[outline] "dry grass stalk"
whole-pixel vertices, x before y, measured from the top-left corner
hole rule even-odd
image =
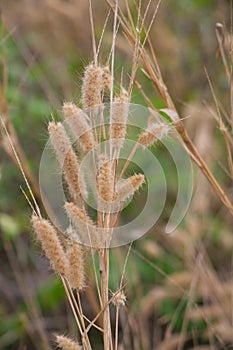
[[[170,95],[167,87],[163,79],[159,65],[157,60],[156,55],[149,40],[149,44],[151,52],[151,56],[149,55],[144,46],[140,44],[139,51],[139,56],[140,60],[144,67],[146,74],[152,82],[169,109],[177,115],[175,116],[171,114],[170,117],[177,131],[180,135],[185,145],[187,150],[195,163],[198,165],[205,176],[222,202],[233,216],[233,205],[224,190],[218,182],[208,167],[206,163],[198,151],[190,138],[186,130],[182,121],[179,117],[172,99]],[[137,37],[135,27],[132,21],[131,22],[124,16],[123,12],[120,8],[118,17],[127,39],[132,48],[134,48],[137,41]],[[114,7],[112,3],[108,0],[107,1],[113,12],[114,12]],[[149,105],[154,109],[153,105]],[[232,80],[231,83],[232,86]]]
[[[34,215],[32,217],[32,224],[34,229],[38,236],[46,255],[50,261],[54,271],[61,275],[66,277],[68,272],[68,263],[67,258],[58,237],[55,229],[48,220],[42,219]]]
[[[126,302],[126,297],[123,291],[122,290],[118,290],[120,291],[116,292],[112,301],[116,308],[116,313],[115,330],[115,350],[119,349],[118,348],[118,337],[119,315],[119,311],[120,307],[124,307]]]
[[[65,336],[61,335],[56,335],[56,342],[59,348],[61,348],[63,350],[82,350],[82,347],[80,345],[69,338]]]

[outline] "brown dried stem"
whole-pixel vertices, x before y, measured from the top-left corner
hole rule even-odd
[[[211,185],[217,195],[221,201],[226,207],[229,211],[232,216],[233,214],[233,205],[229,199],[225,192],[212,173],[209,169],[207,165],[190,138],[182,122],[178,116],[178,113],[170,95],[167,88],[166,84],[164,83],[162,75],[158,64],[157,59],[151,44],[149,43],[150,48],[153,53],[151,58],[144,47],[140,45],[139,52],[140,60],[144,67],[146,75],[150,78],[156,89],[166,104],[168,108],[175,112],[177,116],[173,122],[176,129],[183,141],[188,150],[191,157],[201,170]],[[135,29],[126,21],[122,11],[119,8],[119,13],[118,17],[124,32],[125,36],[129,43],[131,47],[134,47],[137,39],[135,35]],[[113,5],[107,0],[108,3],[114,11]]]

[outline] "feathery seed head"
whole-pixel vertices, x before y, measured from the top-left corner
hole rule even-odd
[[[47,257],[50,261],[53,268],[56,272],[63,276],[67,276],[68,268],[68,261],[60,241],[59,240],[56,230],[48,220],[42,219],[34,215],[32,217],[32,224],[34,229],[37,234],[40,241],[43,249]]]
[[[71,287],[72,288],[77,290],[78,291],[83,289],[85,284],[84,262],[82,246],[80,244],[73,241],[69,241],[68,247],[67,250],[67,256],[69,264],[68,276],[68,280]]]
[[[128,114],[128,108],[129,101],[128,97],[128,93],[122,86],[120,93],[120,95],[114,98],[114,102],[119,108],[120,109],[116,109],[116,113],[114,113],[113,118],[114,121],[121,121],[122,122],[127,120]],[[117,115],[118,112],[122,111],[118,114],[120,115]],[[120,117],[120,120],[119,119]]]
[[[75,154],[71,146],[71,143],[66,133],[64,126],[60,123],[50,122],[48,128],[52,145],[56,153],[58,160],[63,171],[66,182],[67,182],[70,194],[75,201],[77,202],[81,193],[79,183],[79,165]],[[83,182],[82,187],[85,191],[85,185]]]
[[[56,342],[59,348],[61,348],[63,350],[82,350],[82,347],[80,345],[69,338],[65,336],[60,335],[56,335]]]
[[[126,301],[126,297],[124,293],[121,291],[120,291],[114,296],[113,301],[114,305],[117,306],[125,306]]]
[[[66,182],[68,183],[69,189],[71,195],[74,200],[77,200],[81,193],[79,182],[79,165],[75,154],[73,150],[71,148],[68,152],[63,165],[63,169],[65,177]],[[85,185],[83,182],[82,187],[85,191]]]
[[[73,116],[78,112],[79,108],[72,102],[64,102],[62,107],[65,118],[68,118]]]
[[[106,66],[102,68],[102,73],[103,85],[103,89],[107,89],[109,90],[111,89],[112,79],[112,78],[109,67],[107,66]]]
[[[113,200],[114,196],[114,171],[113,166],[114,168],[114,162],[113,160],[101,159],[101,160],[97,174],[97,182],[98,192],[100,196],[100,200],[101,199],[107,202],[111,202]]]
[[[163,137],[167,135],[170,129],[170,128],[167,124],[163,123],[157,123],[155,124],[151,124],[148,129],[145,130],[141,132],[138,139],[138,143],[146,147],[148,147],[152,145],[157,141],[162,139]]]
[[[93,226],[94,224],[90,217],[87,214],[84,209],[78,208],[74,203],[70,202],[66,202],[65,204],[65,208],[67,212],[68,215],[74,224],[77,219],[85,224],[88,224]]]
[[[101,103],[101,94],[103,87],[103,77],[102,68],[91,64],[90,65],[86,67],[84,74],[82,89],[82,104],[85,109],[94,107],[94,106],[102,104]]]
[[[126,125],[128,116],[129,108],[128,99],[128,95],[126,90],[122,88],[119,96],[114,98],[114,103],[112,109],[112,116],[110,128],[110,138],[114,147],[121,148],[123,144],[125,138],[126,132]]]
[[[78,231],[78,235],[83,243],[90,244],[93,246],[97,247],[98,245],[97,235],[96,231],[96,227],[94,223],[90,217],[88,215],[85,210],[77,207],[74,203],[70,202],[66,202],[65,205],[65,209],[69,218],[74,226],[77,230]]]
[[[53,121],[49,122],[48,129],[52,145],[56,153],[59,163],[62,164],[65,158],[66,154],[71,146],[64,127],[60,122],[57,123]]]
[[[116,187],[117,191],[117,201],[124,201],[129,197],[139,190],[142,185],[145,181],[145,178],[143,174],[136,174],[126,179],[125,179],[119,182]]]
[[[120,103],[126,103],[130,102],[128,100],[128,94],[127,90],[122,87],[121,86],[121,90],[120,93],[119,98],[118,98]]]
[[[95,142],[93,134],[88,123],[88,118],[84,112],[73,103],[71,102],[65,102],[63,105],[63,112],[70,130],[78,140],[84,152],[85,152],[89,151],[93,149],[95,145]]]
[[[132,176],[129,179],[129,180],[131,184],[134,189],[134,192],[138,190],[139,190],[140,186],[141,187],[145,180],[145,178],[143,174],[136,174]]]

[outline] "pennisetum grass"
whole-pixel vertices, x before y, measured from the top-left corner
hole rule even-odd
[[[58,347],[62,349],[71,350],[80,350],[83,348],[80,345],[69,338],[65,336],[60,335],[56,335],[56,342]]]
[[[232,215],[233,206],[225,191],[217,181],[191,140],[182,121],[179,117],[173,101],[164,82],[158,63],[149,38],[149,30],[154,20],[158,8],[157,6],[148,30],[145,26],[145,18],[151,2],[149,1],[143,17],[141,13],[141,1],[138,10],[137,25],[135,26],[126,0],[127,17],[117,2],[107,1],[114,14],[113,35],[111,53],[111,69],[108,65],[100,66],[95,42],[91,0],[89,4],[91,17],[92,37],[94,60],[85,68],[82,85],[82,109],[72,102],[63,102],[63,113],[65,122],[69,130],[78,141],[78,152],[70,140],[66,129],[62,123],[52,120],[47,127],[53,149],[61,168],[68,190],[69,200],[63,205],[72,226],[66,232],[65,238],[61,240],[59,232],[49,220],[42,218],[39,208],[33,195],[33,213],[31,222],[45,254],[49,260],[54,271],[61,277],[70,306],[76,322],[79,334],[79,343],[63,335],[56,335],[56,345],[63,350],[95,349],[95,344],[90,344],[89,331],[94,326],[103,339],[104,350],[117,350],[119,346],[119,336],[118,331],[121,311],[126,307],[126,297],[123,284],[123,278],[129,251],[126,258],[119,289],[110,296],[109,289],[109,245],[111,238],[111,230],[117,222],[121,209],[120,205],[117,212],[112,212],[113,203],[122,203],[140,189],[145,181],[144,175],[140,173],[124,178],[127,168],[138,146],[149,147],[167,135],[170,130],[170,125],[164,122],[154,123],[148,120],[148,127],[139,134],[137,144],[126,161],[119,175],[118,167],[120,151],[127,135],[127,122],[129,115],[129,107],[133,83],[139,90],[151,109],[157,111],[135,78],[137,67],[139,60],[144,68],[143,72],[152,82],[167,106],[170,120],[183,140],[184,147],[209,181],[219,198]],[[142,319],[149,311],[153,305],[161,303],[166,297],[178,299],[189,286],[189,303],[186,311],[181,335],[168,338],[158,349],[182,349],[187,328],[187,320],[205,320],[211,332],[217,332],[227,339],[232,339],[230,323],[221,321],[226,313],[229,317],[225,299],[230,300],[232,284],[228,285],[224,294],[221,288],[221,283],[215,276],[208,261],[202,260],[203,269],[201,274],[197,260],[195,267],[200,275],[194,280],[190,273],[183,275],[173,275],[163,289],[152,291],[142,303]],[[133,50],[133,59],[132,70],[128,90],[121,86],[119,94],[115,94],[114,85],[114,57],[117,29],[120,24],[127,39]],[[85,181],[80,174],[80,159],[89,152],[94,156],[96,151],[98,158],[95,165],[96,192],[98,196],[96,220],[92,220],[82,194],[87,192]],[[21,169],[31,193],[30,183],[39,199],[38,188],[30,172],[16,136],[5,111],[6,118],[2,125],[9,131],[8,135],[11,141],[11,149],[5,147],[7,152]],[[99,310],[93,320],[88,319],[83,313],[80,291],[85,293],[86,283],[86,271],[92,262]],[[230,172],[232,178],[232,137],[221,118],[218,104],[216,102],[217,112],[212,112],[223,132]],[[103,118],[105,95],[110,90],[110,124],[108,128],[106,126],[96,127],[95,119],[98,113]],[[220,34],[219,24],[216,28],[216,35],[229,84],[232,92],[232,80]],[[193,303],[195,288],[203,299],[208,295],[210,306],[216,303],[215,307],[204,306],[200,307]],[[110,151],[99,146],[100,140],[110,140]],[[181,255],[181,242],[177,238],[174,242],[174,249]],[[115,325],[113,325],[110,313],[110,304],[115,306]],[[146,33],[144,42],[140,43],[140,34],[143,29]],[[218,318],[218,323],[212,326],[208,318]],[[206,282],[205,290],[198,287],[201,280]],[[170,287],[170,282],[177,287],[176,294]],[[151,51],[149,55],[145,48],[146,40]],[[189,249],[189,245],[182,241],[182,247]],[[193,258],[190,252],[189,261]],[[18,153],[22,162],[17,158]],[[86,255],[90,255],[89,261]]]
[[[97,202],[97,221],[93,221],[89,215],[82,196],[82,191],[80,187],[80,165],[64,125],[60,122],[51,121],[48,126],[51,143],[63,173],[68,189],[71,200],[64,203],[64,208],[70,220],[72,227],[66,231],[67,241],[64,248],[60,243],[55,228],[46,220],[33,215],[32,222],[46,255],[49,259],[54,270],[61,276],[80,334],[80,339],[83,349],[91,349],[92,347],[88,338],[87,321],[82,312],[82,307],[79,292],[85,290],[85,267],[82,242],[88,242],[90,255],[95,266],[94,255],[98,256],[99,273],[95,265],[96,286],[98,291],[100,311],[98,317],[102,314],[102,330],[104,350],[118,349],[118,331],[121,308],[125,307],[126,297],[123,290],[122,281],[120,289],[109,298],[109,246],[111,239],[111,230],[117,223],[122,206],[118,204],[118,212],[111,213],[111,209],[114,203],[122,203],[140,189],[145,181],[144,174],[135,174],[127,178],[123,178],[124,173],[118,174],[118,163],[120,151],[123,146],[127,131],[127,122],[129,114],[130,93],[125,88],[121,87],[119,95],[114,96],[114,47],[116,32],[117,11],[118,7],[116,3],[115,12],[111,70],[106,66],[100,66],[94,51],[94,62],[87,66],[85,70],[82,85],[82,110],[72,102],[64,102],[63,107],[63,115],[68,128],[78,141],[78,151],[81,158],[88,152],[96,152],[99,157],[94,167],[95,171]],[[149,126],[147,130],[142,131],[137,142],[147,148],[165,135],[169,130],[169,125],[162,124]],[[98,113],[102,114],[104,110],[104,99],[106,90],[110,90],[110,126],[95,127],[96,123],[95,119]],[[57,336],[56,340],[58,345],[64,349],[78,349],[79,345],[64,336]],[[110,305],[111,301],[115,306],[116,316],[115,327],[111,324],[110,311]],[[102,150],[99,141],[105,140],[109,138],[110,144],[109,155],[106,146]],[[124,169],[125,172],[131,159],[127,159]],[[84,182],[81,187],[86,187]]]

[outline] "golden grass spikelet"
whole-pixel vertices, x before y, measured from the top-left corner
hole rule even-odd
[[[61,122],[56,123],[58,122],[51,121],[50,123],[49,121],[48,129],[52,145],[56,153],[58,160],[60,164],[63,164],[64,160],[69,149],[71,145],[67,135],[64,127]]]
[[[119,148],[121,148],[123,144],[125,138],[126,132],[126,125],[128,116],[129,108],[129,104],[128,95],[126,90],[122,88],[119,96],[114,98],[114,103],[112,107],[112,115],[110,129],[110,138],[113,146]]]
[[[110,202],[113,200],[114,196],[114,172],[113,168],[114,166],[114,162],[113,160],[109,160],[105,159],[107,160],[101,160],[98,172],[97,173],[97,181],[98,193],[100,197],[100,199],[106,201],[106,202]]]
[[[122,291],[118,291],[120,292],[117,292],[113,299],[113,301],[114,305],[119,306],[125,306],[126,301],[126,297],[124,293]]]
[[[149,126],[149,128],[141,132],[138,139],[138,143],[146,147],[148,147],[152,145],[157,141],[162,139],[165,135],[166,136],[170,129],[168,125],[163,123],[157,123]]]
[[[70,193],[73,199],[76,200],[79,196],[81,192],[79,182],[79,176],[78,178],[79,172],[79,165],[75,154],[73,150],[71,148],[68,152],[64,162],[63,170],[64,172],[65,178],[68,184]],[[85,187],[84,183],[81,187]]]
[[[82,347],[80,345],[69,338],[65,336],[61,335],[56,335],[56,342],[59,348],[61,348],[63,350],[82,350]]]
[[[53,268],[56,272],[63,276],[67,276],[68,268],[68,263],[67,258],[64,251],[55,229],[49,221],[45,219],[41,219],[37,216],[33,215],[32,218],[32,224],[34,229],[37,234],[40,241],[43,249]]]
[[[75,154],[72,148],[71,149],[71,144],[64,127],[61,123],[50,122],[48,128],[50,136],[51,142],[54,148],[59,162],[63,170],[65,179],[68,185],[70,194],[74,201],[78,201],[81,192],[79,184],[79,165]],[[83,182],[82,186],[85,190],[85,185]]]
[[[73,103],[71,102],[65,102],[63,105],[63,112],[66,119],[68,125],[70,129],[79,142],[84,152],[88,152],[94,148],[95,144],[94,136],[90,127],[87,120],[87,117],[84,112]]]
[[[66,202],[65,205],[65,209],[66,209],[68,214],[72,220],[71,221],[75,223],[75,220],[74,217],[78,219],[82,221],[85,225],[87,224],[91,226],[95,226],[94,222],[92,220],[88,215],[85,210],[77,207],[74,203],[70,202]],[[74,214],[74,216],[75,217],[72,216],[71,214]]]
[[[70,240],[67,249],[67,256],[69,264],[68,280],[70,285],[73,289],[75,289],[78,291],[83,289],[85,285],[84,261],[82,246],[78,243],[71,241]]]
[[[98,246],[97,236],[96,231],[96,227],[94,223],[90,217],[88,215],[84,209],[81,209],[77,207],[74,203],[70,202],[66,202],[65,204],[65,208],[66,212],[72,223],[74,225],[78,232],[78,236],[81,241],[82,242],[89,245],[89,244],[93,246]]]
[[[145,178],[143,174],[135,174],[127,179],[121,180],[117,185],[117,199],[118,201],[122,201],[126,200],[129,196],[133,195],[135,192],[139,190],[142,185],[145,181]]]
[[[109,67],[107,66],[106,66],[102,68],[102,75],[103,83],[103,87],[104,91],[106,89],[110,90],[111,88],[112,81],[112,77],[110,73]]]
[[[94,106],[102,104],[101,103],[101,94],[103,87],[103,72],[101,67],[96,66],[92,64],[90,64],[90,65],[86,67],[84,74],[82,89],[82,105],[85,109],[94,107]]]

